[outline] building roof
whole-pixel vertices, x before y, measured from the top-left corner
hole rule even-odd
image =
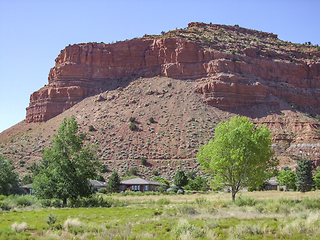
[[[31,184],[27,184],[22,186],[19,187],[25,189],[30,189],[32,184],[31,182]]]
[[[142,179],[138,177],[139,178],[128,179],[130,180],[121,181],[120,184],[127,185],[166,185],[164,184],[159,182],[146,180]]]
[[[270,178],[267,182],[266,180],[265,183],[271,185],[278,186],[279,184],[277,181],[276,177],[274,177]]]
[[[106,182],[102,182],[97,180],[89,180],[91,186],[94,187],[106,187],[107,185],[107,183]]]

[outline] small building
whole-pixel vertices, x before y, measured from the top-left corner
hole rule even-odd
[[[125,180],[120,182],[120,191],[124,191],[128,190],[135,191],[139,191],[143,192],[148,191],[158,191],[158,187],[161,186],[167,187],[166,186],[166,185],[162,183],[153,181],[146,180],[139,178],[135,178],[133,179]]]
[[[106,182],[102,182],[97,180],[89,180],[91,186],[94,190],[95,192],[101,190],[99,189],[105,188],[107,187],[107,183]]]
[[[265,186],[265,190],[278,190],[279,186],[279,184],[276,179],[276,177],[273,177],[271,178],[267,181],[264,182]]]
[[[19,187],[21,188],[19,189],[24,189],[25,190],[27,194],[34,194],[34,190],[32,188],[32,184],[27,184]]]

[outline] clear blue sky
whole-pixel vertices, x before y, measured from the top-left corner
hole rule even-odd
[[[118,0],[110,1],[55,0],[0,0],[0,132],[10,127],[24,119],[29,101],[30,94],[47,84],[48,73],[60,51],[70,44],[86,42],[110,42],[140,37],[146,34],[159,34],[164,31],[187,27],[188,23],[192,21],[232,25],[238,24],[242,27],[254,29],[278,34],[280,39],[299,43],[310,41],[314,44],[320,44],[320,1],[316,0],[264,0],[254,0],[250,1],[242,0],[227,1],[203,0],[192,1],[188,0],[170,0],[154,1],[150,0],[130,1],[124,1]]]

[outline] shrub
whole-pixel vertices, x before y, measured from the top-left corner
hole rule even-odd
[[[95,129],[91,124],[89,127],[89,131],[95,131]]]
[[[137,175],[138,169],[136,167],[132,167],[129,171],[128,174],[131,175]]]
[[[51,227],[55,224],[57,220],[57,216],[50,213],[51,214],[48,214],[46,219],[46,223]]]
[[[145,165],[147,162],[146,158],[145,157],[141,157],[141,165]]]
[[[137,127],[135,123],[133,122],[131,122],[130,126],[129,124],[129,129],[132,131],[134,131]]]
[[[165,198],[160,198],[159,201],[158,199],[156,203],[159,205],[166,205],[170,204],[171,201],[169,199]]]
[[[129,120],[130,122],[134,122],[135,121],[135,117],[130,117]]]
[[[64,222],[64,227],[67,231],[68,230],[71,228],[79,228],[83,226],[83,225],[79,220],[78,218],[75,219],[69,218]]]
[[[177,209],[180,214],[186,214],[193,215],[197,214],[197,213],[196,209],[192,206],[188,204],[181,204],[177,206]]]
[[[213,219],[209,220],[207,223],[206,221],[206,226],[210,229],[214,229],[219,227],[220,225],[219,221],[216,219]]]
[[[108,172],[108,168],[107,165],[102,165],[101,172],[102,173],[104,173]]]
[[[175,177],[174,178],[174,184],[179,187],[180,187],[184,186],[188,184],[188,179],[184,172],[183,171],[179,169],[176,173]]]
[[[199,228],[190,223],[185,219],[181,219],[178,224],[173,230],[173,231],[176,236],[180,236],[181,239],[185,239],[183,238],[189,239],[190,237],[193,238],[199,238],[203,236],[204,234],[204,232]]]
[[[204,205],[208,203],[208,200],[206,198],[200,197],[201,198],[196,198],[195,201],[196,204],[200,205]]]
[[[60,199],[58,199],[54,198],[53,200],[52,198],[51,205],[52,206],[57,208],[61,208],[63,205],[63,201]]]
[[[157,170],[153,170],[152,173],[152,175],[157,176],[159,175],[159,172]]]
[[[150,123],[154,123],[155,122],[153,117],[150,117],[149,120]]]
[[[23,222],[19,224],[15,222],[16,223],[13,223],[11,227],[14,231],[19,232],[25,231],[29,229],[29,228],[26,222]]]
[[[37,201],[37,200],[34,196],[30,195],[10,195],[12,196],[8,197],[8,200],[12,202],[14,205],[23,207],[26,206],[30,206],[36,203]]]
[[[248,197],[241,197],[241,196],[237,198],[235,202],[236,205],[241,207],[242,206],[254,206],[257,202],[254,198]]]
[[[108,191],[106,188],[102,188],[98,190],[98,194],[99,193],[105,194],[109,192]]]
[[[241,238],[244,234],[255,235],[262,234],[263,232],[260,226],[258,225],[254,225],[247,223],[243,223],[231,228],[230,229],[230,233],[236,238]]]

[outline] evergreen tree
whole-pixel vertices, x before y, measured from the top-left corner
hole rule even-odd
[[[296,168],[296,184],[297,190],[303,192],[310,191],[313,186],[313,178],[312,173],[313,167],[311,163],[308,159],[304,158],[302,158],[298,163],[297,167]]]
[[[187,177],[183,171],[179,169],[176,173],[176,174],[174,178],[174,183],[178,188],[179,186],[179,188],[184,186],[188,184],[188,179]]]
[[[120,179],[117,172],[113,172],[109,179],[107,188],[108,192],[117,192],[119,189],[120,183]]]

